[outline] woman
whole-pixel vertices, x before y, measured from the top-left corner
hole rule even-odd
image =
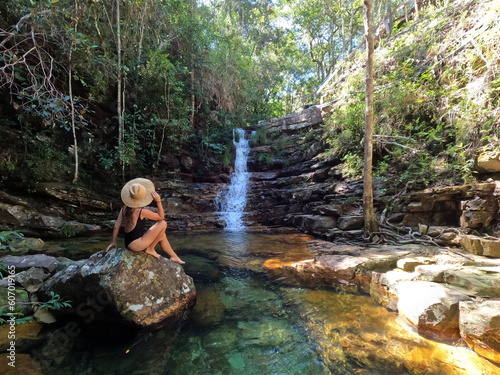
[[[164,220],[164,211],[160,196],[155,190],[154,185],[150,180],[142,178],[136,178],[126,183],[121,192],[121,197],[124,205],[121,209],[115,224],[113,232],[112,243],[107,247],[106,252],[117,246],[117,238],[122,225],[124,228],[124,234],[125,246],[130,250],[139,252],[145,250],[146,253],[156,258],[160,258],[160,255],[155,251],[155,246],[159,243],[162,249],[170,256],[170,260],[183,265],[184,263],[173,250],[166,236],[165,231],[168,225]],[[150,204],[154,200],[157,204],[158,212],[154,212],[144,207]],[[157,222],[148,229],[146,227],[146,219],[153,220]]]

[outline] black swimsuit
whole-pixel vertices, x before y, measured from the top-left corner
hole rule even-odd
[[[129,244],[135,240],[142,237],[143,235],[146,231],[146,219],[142,219],[140,218],[142,210],[140,211],[137,219],[136,226],[129,232],[124,232],[124,237],[125,245],[128,249]]]

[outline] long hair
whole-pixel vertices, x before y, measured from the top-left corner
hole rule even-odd
[[[123,207],[123,214],[124,224],[127,223],[129,223],[132,217],[132,213],[134,209],[134,208],[129,207],[125,205]]]

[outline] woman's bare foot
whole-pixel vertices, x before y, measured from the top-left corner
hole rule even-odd
[[[179,257],[172,257],[171,256],[170,261],[180,264],[185,264],[184,260],[183,262]]]
[[[155,249],[148,248],[144,251],[148,254],[158,259],[161,257],[155,250]]]

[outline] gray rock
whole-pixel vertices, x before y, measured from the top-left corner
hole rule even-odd
[[[20,228],[28,228],[46,236],[54,237],[73,236],[77,234],[94,233],[100,233],[102,229],[99,225],[88,224],[72,221],[68,221],[62,218],[44,214],[34,210],[21,206],[15,206],[4,204],[0,202],[0,223],[14,226]]]
[[[37,254],[33,255],[24,255],[20,256],[6,255],[0,258],[0,262],[6,267],[11,266],[15,267],[16,272],[24,271],[34,267],[40,268],[50,273],[51,273],[56,269],[57,261],[55,257],[50,256],[43,254]]]
[[[364,225],[364,217],[362,216],[356,215],[358,216],[342,216],[338,219],[337,226],[339,229],[346,230],[346,231],[351,230],[362,229]]]
[[[470,295],[485,297],[500,297],[500,266],[495,267],[472,267],[452,268],[444,272],[443,279],[446,283],[460,287],[466,290]]]
[[[48,278],[50,274],[45,272],[42,268],[37,267],[33,267],[25,271],[16,274],[15,280],[19,284],[29,292],[36,292],[42,285],[44,280]]]

